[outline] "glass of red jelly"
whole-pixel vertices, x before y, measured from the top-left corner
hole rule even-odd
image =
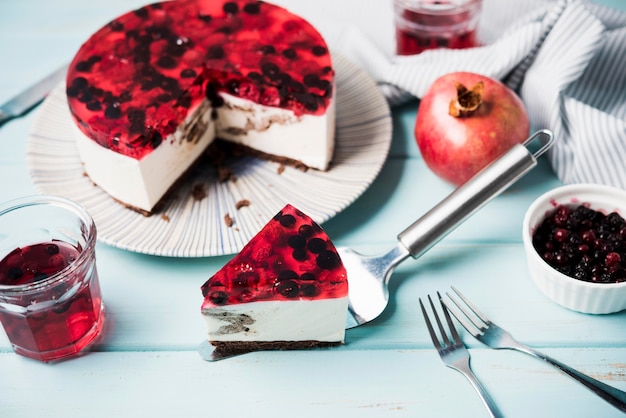
[[[54,196],[32,196],[11,201],[0,205],[0,321],[14,351],[21,355],[45,362],[76,355],[92,343],[101,332],[104,321],[104,310],[95,259],[96,229],[93,219],[83,207],[67,199]]]
[[[394,14],[396,33],[396,54],[401,55],[414,55],[430,49],[443,48],[458,49],[478,46],[476,33],[482,5],[482,0],[394,0]]]

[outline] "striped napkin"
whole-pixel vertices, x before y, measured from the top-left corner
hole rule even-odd
[[[526,104],[533,128],[551,128],[557,140],[547,156],[558,178],[565,184],[586,182],[606,184],[626,189],[626,14],[583,0],[540,1],[536,0],[485,0],[479,30],[479,38],[484,46],[465,50],[434,50],[410,57],[393,56],[380,50],[359,28],[345,25],[335,33],[325,33],[331,46],[365,69],[377,82],[392,106],[421,97],[436,78],[452,71],[470,71],[484,74],[501,80],[515,90]]]

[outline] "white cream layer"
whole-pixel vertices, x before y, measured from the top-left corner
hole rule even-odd
[[[194,162],[213,140],[215,136],[215,125],[210,116],[211,112],[208,103],[202,103],[180,126],[177,131],[163,140],[161,144],[150,153],[140,160],[123,155],[101,146],[75,127],[78,149],[86,171],[92,181],[114,198],[132,207],[150,212],[172,185],[190,166]],[[198,138],[189,139],[187,133],[190,126],[198,123],[205,124],[208,128],[197,134]]]
[[[303,163],[309,167],[321,170],[326,170],[332,158],[334,149],[335,123],[335,114],[334,101],[332,101],[325,115],[321,116],[305,115],[298,117],[292,111],[278,108],[259,105],[232,95],[222,94],[225,104],[217,109],[218,114],[217,125],[217,137],[244,145],[256,150],[272,155],[283,156]]]
[[[224,93],[225,104],[217,109],[217,123],[211,120],[211,110],[206,100],[184,121],[176,132],[163,140],[162,144],[139,161],[101,146],[86,136],[76,127],[77,146],[86,171],[92,181],[114,198],[130,206],[150,212],[173,184],[189,167],[213,140],[216,136],[270,154],[285,157],[302,162],[310,167],[326,171],[334,150],[335,118],[334,100],[323,116],[304,115],[298,118],[289,110],[259,105]],[[188,141],[185,134],[198,119],[208,126],[197,141]]]
[[[279,301],[264,301],[223,306],[210,309],[204,309],[202,313],[207,325],[208,341],[305,341],[344,342],[348,297],[342,298],[315,300]]]

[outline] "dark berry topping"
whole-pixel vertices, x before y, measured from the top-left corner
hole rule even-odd
[[[76,64],[76,70],[80,72],[88,72],[92,70],[93,65],[101,60],[101,56],[91,56],[88,60],[84,61],[81,61]]]
[[[139,17],[142,18],[147,18],[149,13],[148,9],[145,6],[134,11],[134,14]]]
[[[320,80],[318,75],[316,74],[308,74],[303,77],[303,81],[305,85],[310,87],[315,86],[319,83]]]
[[[272,55],[276,53],[275,47],[271,45],[264,45],[260,48],[260,52],[266,55]]]
[[[296,222],[296,220],[294,216],[289,214],[287,214],[280,217],[279,221],[282,226],[286,228],[290,228],[294,226]]]
[[[348,287],[345,270],[331,241],[318,224],[288,204],[283,210],[276,214],[254,238],[243,248],[241,252],[202,286],[202,293],[205,298],[203,308],[213,305],[243,303],[255,300],[265,300],[277,298],[334,298],[347,296]],[[213,302],[212,297],[218,291],[224,292],[226,301],[219,303]],[[317,256],[313,256],[305,244],[312,241],[314,247],[322,248]],[[285,222],[288,226],[283,226],[281,222]]]
[[[295,260],[300,261],[304,261],[308,259],[308,254],[305,248],[297,248],[299,249],[294,249],[293,253],[292,251],[292,256]]]
[[[291,270],[285,270],[281,272],[280,273],[277,278],[277,281],[289,280],[293,280],[298,279],[298,275],[295,271]]]
[[[308,224],[304,224],[300,226],[297,233],[305,239],[312,237],[315,232],[314,228],[310,225]]]
[[[226,14],[233,15],[237,14],[239,12],[239,8],[236,2],[228,2],[224,4],[223,9]]]
[[[194,14],[185,2],[167,2],[146,6],[121,16],[103,27],[82,46],[68,72],[66,91],[69,105],[79,127],[85,134],[104,146],[134,158],[140,158],[151,152],[151,148],[141,149],[140,143],[150,142],[147,134],[138,142],[139,124],[130,126],[126,113],[129,109],[141,108],[149,112],[152,126],[159,131],[163,139],[174,132],[187,116],[187,109],[193,109],[203,100],[202,87],[210,80],[219,82],[218,93],[226,92],[251,101],[292,110],[299,116],[306,113],[322,114],[330,103],[333,81],[330,55],[321,37],[301,19],[273,5],[255,0],[242,1],[226,0],[217,7],[199,7]],[[222,101],[216,93],[211,103],[219,107]],[[133,100],[127,103],[121,96],[125,93]],[[302,79],[302,72],[309,75],[305,83]],[[265,31],[271,32],[271,37],[265,36]]]
[[[212,20],[212,16],[210,15],[198,15],[198,19],[206,23],[210,23]]]
[[[300,294],[305,297],[313,297],[319,294],[319,290],[318,287],[313,284],[305,284],[300,286]]]
[[[337,253],[327,250],[323,250],[316,258],[316,262],[319,267],[327,270],[331,270],[339,266],[341,263],[340,259]]]
[[[153,130],[151,135],[150,136],[150,143],[153,148],[157,148],[162,142],[163,138],[159,131]]]
[[[109,119],[117,119],[121,117],[122,113],[121,114],[120,104],[119,102],[115,102],[108,105],[105,110],[105,117]]]
[[[280,73],[280,69],[276,64],[269,62],[267,62],[263,64],[262,63],[261,70],[264,75],[269,77],[274,76]]]
[[[259,73],[254,71],[250,71],[252,72],[248,73],[248,78],[254,82],[261,83],[259,82],[263,82],[263,75],[262,75]]]
[[[287,298],[294,298],[298,296],[300,290],[298,284],[293,280],[287,280],[276,283],[276,289],[278,293]]]
[[[77,77],[72,80],[71,86],[77,89],[83,89],[87,87],[88,86],[88,82],[86,78],[82,77]]]
[[[124,24],[116,20],[109,24],[110,29],[114,32],[122,32],[124,29]]]
[[[96,100],[93,100],[88,102],[86,108],[92,111],[98,111],[102,109],[102,106],[100,102]]]
[[[226,89],[231,93],[234,95],[239,95],[240,91],[240,84],[239,80],[233,79],[230,80],[226,82]]]
[[[285,50],[282,53],[284,57],[285,57],[292,60],[296,58],[297,57],[297,53],[295,49],[289,48]]]
[[[312,49],[312,53],[316,56],[321,56],[326,55],[328,51],[327,50],[325,47],[321,46],[314,46]]]
[[[542,259],[562,273],[579,280],[605,283],[626,281],[626,241],[622,231],[626,226],[626,221],[618,214],[614,212],[607,216],[584,205],[573,207],[559,205],[537,228],[532,237],[533,245]]]
[[[225,57],[225,53],[221,45],[214,45],[209,48],[207,54],[207,58],[210,59],[222,59]]]
[[[306,247],[306,239],[301,235],[294,235],[288,238],[288,245],[293,248],[296,249],[302,249]]]
[[[183,70],[182,70],[180,74],[181,78],[195,78],[197,75],[196,71],[192,69],[188,68],[187,68]]]
[[[225,292],[221,291],[215,291],[210,294],[209,298],[212,303],[216,305],[222,305],[226,303],[228,299],[228,296]]]
[[[327,244],[326,241],[320,238],[313,238],[308,242],[307,247],[309,251],[315,254],[319,254],[327,248]]]
[[[248,14],[253,15],[259,14],[260,10],[260,3],[258,2],[250,2],[243,6],[243,11]]]
[[[162,68],[169,69],[176,68],[177,64],[176,60],[172,57],[168,55],[166,55],[161,57],[157,60],[156,65]]]

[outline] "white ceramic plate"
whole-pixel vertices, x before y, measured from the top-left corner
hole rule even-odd
[[[66,101],[63,82],[42,104],[28,139],[27,161],[36,189],[43,194],[59,195],[81,203],[95,219],[99,241],[126,250],[155,255],[177,257],[203,257],[237,253],[286,203],[290,203],[321,224],[347,207],[368,188],[378,174],[388,154],[392,136],[392,126],[389,106],[372,79],[359,68],[341,56],[334,56],[337,78],[337,125],[336,148],[331,168],[326,172],[311,170],[304,172],[288,167],[279,175],[279,164],[248,157],[229,164],[236,177],[236,181],[218,182],[213,167],[202,168],[178,187],[175,199],[170,199],[160,213],[147,217],[122,206],[93,184],[85,174],[74,142],[72,122]],[[202,199],[193,198],[192,189],[202,184],[207,196]],[[244,199],[250,202],[249,206],[236,209],[237,202]],[[234,222],[229,228],[224,219],[228,214]]]

